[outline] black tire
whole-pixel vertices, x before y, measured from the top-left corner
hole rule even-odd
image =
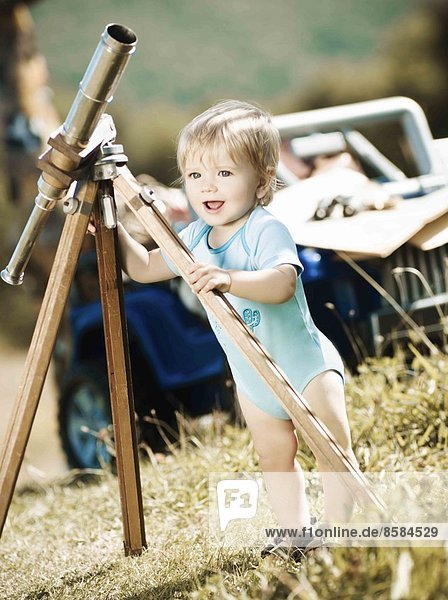
[[[62,386],[59,401],[59,433],[69,468],[94,469],[109,465],[113,466],[113,457],[108,447],[107,441],[113,441],[112,421],[110,405],[110,396],[106,364],[100,361],[82,363],[65,376]],[[147,364],[135,353],[131,360],[132,364],[134,402],[137,419],[137,430],[138,442],[150,447],[154,452],[165,452],[167,443],[175,442],[178,438],[176,411],[197,417],[218,408],[234,413],[235,407],[233,388],[229,387],[227,374],[217,376],[205,382],[170,392],[161,391],[157,386]]]
[[[111,415],[106,365],[91,363],[85,363],[67,375],[62,386],[59,402],[58,424],[62,447],[66,455],[69,467],[86,469],[98,468],[112,462],[112,456],[107,447],[107,437],[112,438]]]

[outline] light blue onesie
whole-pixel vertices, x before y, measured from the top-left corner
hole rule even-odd
[[[296,390],[301,393],[314,376],[327,370],[335,370],[344,377],[343,363],[335,347],[314,324],[309,311],[300,275],[298,276],[295,294],[289,301],[279,304],[265,304],[237,297],[229,293],[225,295],[274,360],[284,372]],[[246,222],[225,244],[218,248],[210,248],[207,237],[212,227],[200,219],[190,224],[180,232],[180,236],[197,260],[225,269],[244,270],[257,270],[271,268],[285,263],[295,265],[299,274],[303,271],[294,242],[287,228],[264,208],[258,206],[253,211]],[[271,416],[283,419],[291,418],[253,368],[242,356],[234,343],[224,331],[213,315],[209,314],[210,323],[226,354],[237,388],[253,403]],[[176,267],[163,255],[172,270],[177,274]]]

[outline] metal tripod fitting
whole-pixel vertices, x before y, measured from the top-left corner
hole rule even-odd
[[[93,167],[93,180],[96,181],[113,180],[118,174],[117,167],[125,165],[129,158],[124,154],[122,145],[120,144],[108,143],[101,147],[101,156],[95,163]]]
[[[139,194],[140,198],[145,204],[145,205],[150,206],[156,199],[155,194],[153,190],[147,186],[142,186],[142,187]]]
[[[48,141],[52,149],[41,157],[43,172],[38,185],[39,192],[35,200],[35,205],[9,263],[1,273],[2,278],[7,284],[18,285],[22,283],[26,266],[29,261],[34,246],[50,212],[59,200],[65,197],[72,181],[79,179],[79,172],[74,172],[82,165],[84,149],[88,148],[90,140],[114,94],[126,66],[136,47],[137,35],[130,29],[120,24],[108,24],[105,29],[80,84],[78,92],[58,136]]]
[[[107,143],[101,149],[101,158],[94,163],[93,170],[93,181],[100,181],[99,192],[99,204],[104,224],[107,229],[113,229],[117,227],[117,219],[115,203],[111,181],[118,176],[117,166],[124,166],[127,162],[128,158],[123,152],[123,146],[120,144]]]

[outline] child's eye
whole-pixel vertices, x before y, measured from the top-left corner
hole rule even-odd
[[[193,172],[189,174],[188,177],[192,179],[196,179],[200,178],[201,174],[197,172]]]
[[[227,177],[231,176],[232,173],[230,171],[226,170],[222,170],[218,173],[223,177]]]

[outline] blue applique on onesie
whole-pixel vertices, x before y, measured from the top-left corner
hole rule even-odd
[[[343,363],[336,349],[324,334],[318,330],[311,317],[305,296],[300,273],[304,270],[297,255],[296,246],[287,228],[264,208],[258,205],[253,211],[246,222],[225,244],[218,248],[210,248],[207,237],[212,227],[200,219],[188,225],[179,235],[197,260],[226,269],[243,270],[256,270],[272,268],[281,264],[291,264],[296,266],[298,275],[295,295],[289,301],[279,304],[264,304],[237,297],[227,292],[226,297],[282,370],[298,392],[302,393],[308,383],[317,375],[327,370],[335,370],[344,378]],[[290,419],[289,415],[253,368],[241,354],[234,343],[216,321],[213,315],[208,314],[210,324],[226,354],[237,388],[254,404],[270,415],[282,419]],[[177,275],[177,270],[164,253],[165,261]]]

